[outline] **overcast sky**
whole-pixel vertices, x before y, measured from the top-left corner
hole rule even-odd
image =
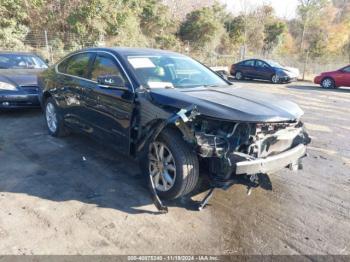
[[[297,4],[298,4],[298,0],[220,0],[221,2],[226,4],[229,10],[230,10],[235,13],[239,13],[243,9],[245,4],[246,8],[250,6],[254,6],[253,7],[264,4],[271,4],[274,8],[276,10],[276,14],[280,17],[290,19],[295,17]]]

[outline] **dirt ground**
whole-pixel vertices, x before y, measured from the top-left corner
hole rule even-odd
[[[168,215],[158,215],[149,197],[149,193],[135,161],[111,151],[80,135],[75,135],[62,139],[56,139],[48,136],[41,111],[35,110],[0,113],[0,254],[234,254],[350,254],[350,93],[350,89],[325,90],[308,83],[294,83],[287,85],[274,85],[256,82],[236,83],[243,87],[271,93],[297,102],[305,111],[304,121],[313,140],[309,148],[309,155],[304,161],[304,170],[296,174],[286,169],[270,177],[273,186],[272,190],[255,189],[249,197],[245,187],[241,185],[234,186],[227,191],[217,191],[206,209],[201,212],[191,210],[186,203],[179,201],[171,204]]]

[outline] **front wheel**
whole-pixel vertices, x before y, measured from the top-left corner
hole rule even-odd
[[[198,182],[199,172],[199,167],[197,155],[193,152],[189,146],[175,130],[169,129],[165,129],[159,136],[157,140],[153,142],[149,145],[147,165],[148,171],[151,174],[158,196],[164,199],[175,199],[188,194],[194,190]]]
[[[331,89],[335,88],[335,83],[333,79],[331,78],[326,78],[322,80],[321,85],[322,87],[327,89]]]
[[[280,79],[279,79],[278,75],[274,74],[271,79],[271,81],[273,84],[277,84],[280,83]]]

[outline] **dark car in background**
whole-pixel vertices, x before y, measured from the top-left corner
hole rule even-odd
[[[40,105],[38,98],[38,90],[37,75],[44,70],[47,69],[47,65],[45,61],[37,55],[29,53],[11,52],[0,52],[0,109],[24,108],[35,107],[39,107]]]
[[[346,87],[350,87],[350,65],[347,66],[335,71],[321,73],[321,74],[315,77],[314,82],[315,84],[319,84],[320,85],[324,88],[331,89],[343,86]]]
[[[72,130],[88,134],[106,145],[110,145],[123,153],[140,159],[143,170],[150,178],[159,196],[163,198],[172,199],[188,194],[196,187],[200,173],[200,167],[208,171],[212,187],[226,187],[235,183],[235,176],[245,175],[249,177],[262,173],[266,174],[288,167],[299,167],[301,158],[305,156],[308,137],[300,120],[303,112],[295,103],[269,95],[233,86],[210,69],[189,57],[176,53],[162,50],[127,48],[91,48],[72,53],[39,76],[40,100],[44,111],[49,134],[56,137],[67,135]]]
[[[299,69],[295,68],[283,66],[276,62],[271,60],[249,59],[250,60],[245,60],[232,65],[230,70],[230,74],[236,78],[237,80],[250,79],[268,80],[275,84],[288,82],[297,81],[299,76]]]

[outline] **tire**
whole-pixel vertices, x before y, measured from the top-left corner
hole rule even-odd
[[[328,77],[326,78],[324,78],[321,82],[321,87],[325,88],[326,89],[332,89],[336,88],[335,83],[335,82],[332,78]]]
[[[56,137],[63,137],[68,135],[69,133],[67,129],[64,125],[64,122],[62,117],[59,113],[57,105],[55,101],[52,97],[49,97],[45,102],[45,106],[44,111],[47,128],[50,135]]]
[[[235,74],[235,79],[238,80],[243,80],[244,78],[243,74],[241,73],[243,72],[237,71]]]
[[[149,145],[148,156],[145,165],[143,167],[148,174],[152,174],[157,193],[160,198],[169,200],[178,198],[186,195],[192,192],[197,187],[199,176],[199,167],[197,155],[191,149],[188,144],[184,141],[182,137],[176,130],[170,129],[165,129],[156,140]],[[161,146],[164,146],[163,151],[163,161],[159,161],[155,160],[156,156],[155,152],[158,147],[159,150]],[[170,158],[168,152],[172,155],[172,160],[168,161]],[[163,162],[160,167],[157,166],[159,162]],[[171,177],[172,183],[168,183]],[[168,175],[161,175],[165,173]]]
[[[275,73],[271,78],[271,82],[274,84],[279,84],[281,82],[279,78]]]

